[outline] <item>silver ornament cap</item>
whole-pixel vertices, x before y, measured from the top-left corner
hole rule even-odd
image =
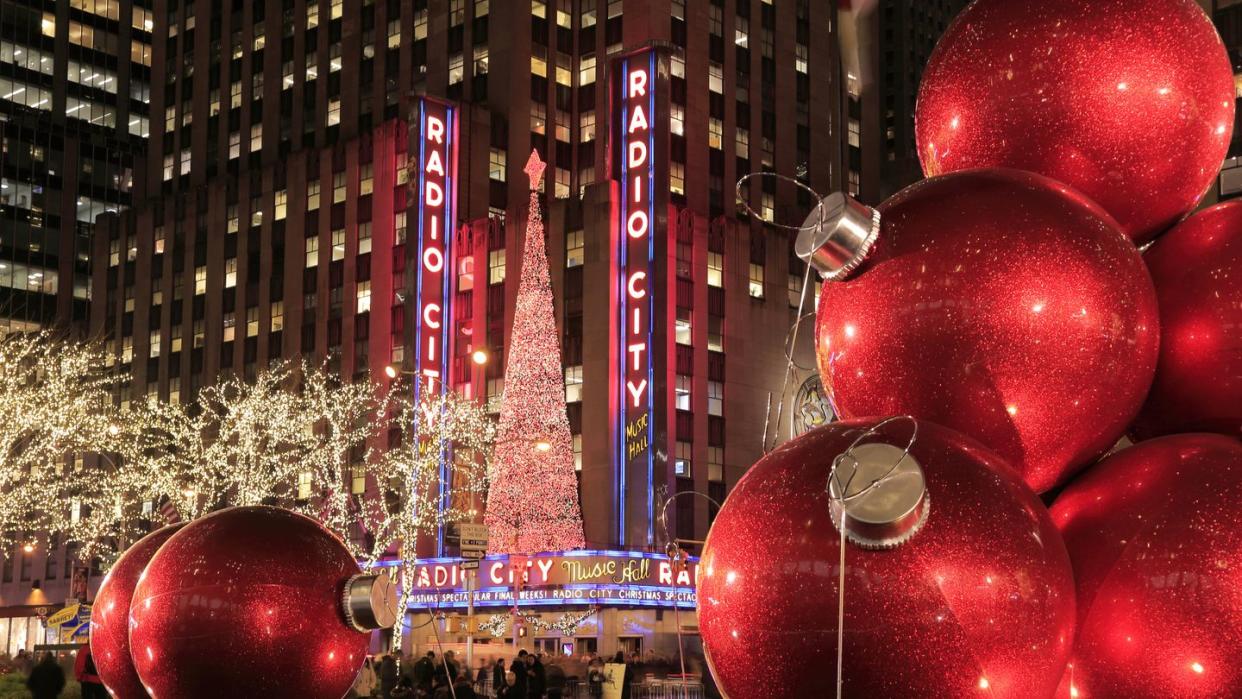
[[[837,192],[824,197],[806,219],[795,243],[795,253],[815,269],[824,280],[833,281],[844,279],[865,260],[879,235],[882,220],[878,211],[841,192]]]
[[[387,573],[363,573],[353,576],[346,582],[343,593],[342,605],[345,616],[350,626],[361,632],[367,632],[378,629],[392,627],[399,615],[397,589]]]
[[[918,533],[926,521],[929,510],[929,500],[923,472],[916,459],[903,448],[879,442],[854,446],[850,453],[840,459],[833,477],[829,479],[829,492],[833,522],[839,532],[843,526],[846,538],[859,547],[867,549],[891,549],[906,543]]]

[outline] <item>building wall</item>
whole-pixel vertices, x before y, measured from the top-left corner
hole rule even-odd
[[[134,199],[135,167],[140,167],[148,128],[152,10],[133,0],[65,0],[57,3],[15,0],[0,5],[0,131],[4,147],[0,151],[0,196],[0,333],[43,326],[84,327],[87,307],[90,235],[96,215],[128,208]]]

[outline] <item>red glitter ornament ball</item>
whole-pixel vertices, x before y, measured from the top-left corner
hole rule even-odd
[[[1140,255],[1107,214],[1085,197],[1050,179],[1019,171],[996,169],[964,172],[921,181],[883,203],[877,242],[860,268],[845,282],[824,283],[819,301],[816,339],[819,371],[841,417],[906,414],[959,430],[998,452],[1038,493],[1047,490],[1109,449],[1130,425],[1149,388],[1156,363],[1159,328],[1155,294]]]
[[[150,562],[136,588],[131,609],[130,646],[137,672],[154,698],[215,699],[222,697],[250,697],[338,699],[351,687],[366,654],[370,636],[351,628],[340,609],[346,583],[361,571],[342,542],[310,518],[274,507],[233,507],[192,522],[166,542]]]
[[[1234,123],[1235,91],[1231,61],[1210,19],[1194,0],[976,0],[961,13],[936,47],[924,73],[916,106],[916,144],[925,174],[932,176],[978,167],[1012,167],[1044,174],[1077,188],[1109,211],[1136,242],[1147,241],[1167,229],[1195,207],[1215,178],[1228,147]]]
[[[843,671],[845,697],[1048,697],[1056,688],[1072,646],[1075,613],[1073,583],[1067,553],[1042,503],[997,455],[959,433],[921,421],[910,454],[921,466],[926,484],[926,519],[907,541],[887,550],[868,550],[847,542]],[[836,696],[839,535],[825,490],[833,461],[877,420],[828,424],[789,441],[760,460],[740,480],[714,521],[701,556],[697,591],[700,630],[713,676],[724,694],[734,699]],[[903,450],[910,437],[910,424],[905,420],[879,427],[879,440]]]
[[[1052,518],[1062,533],[1074,567],[1078,596],[1078,634],[1071,664],[1058,696],[1079,699],[1130,697],[1222,698],[1242,696],[1242,527],[1242,444],[1230,437],[1208,434],[1185,434],[1152,439],[1112,455],[1071,484],[1052,505]]]
[[[1229,201],[1197,213],[1163,236],[1144,255],[1156,288],[1160,310],[1161,334],[1160,355],[1152,388],[1133,431],[1139,437],[1190,431],[1218,432],[1242,438],[1242,201]]]
[[[134,590],[144,569],[161,546],[184,525],[178,524],[164,527],[147,535],[135,543],[122,554],[109,571],[95,596],[90,623],[90,646],[98,674],[112,696],[118,699],[147,699],[148,695],[143,686],[134,667],[129,651],[129,611]]]

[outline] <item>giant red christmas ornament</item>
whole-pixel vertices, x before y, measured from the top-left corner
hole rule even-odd
[[[1230,143],[1235,105],[1233,72],[1228,55],[1209,17],[1194,0],[975,0],[943,35],[924,71],[916,108],[917,147],[925,174],[932,176],[978,167],[1013,167],[1047,175],[1079,189],[1109,211],[1135,241],[1147,241],[1170,227],[1194,207],[1214,179]]]
[[[1152,389],[1135,425],[1135,434],[1141,437],[1178,432],[1211,431],[1242,437],[1242,201],[1229,201],[1197,213],[1163,237],[1144,254],[1156,288],[1161,316],[1161,342],[1159,360]]]
[[[1235,438],[1208,434],[1187,434],[1152,439],[1112,455],[1071,484],[1055,502],[1051,513],[1064,538],[1073,563],[1079,602],[1079,628],[1072,664],[1062,685],[1060,697],[1082,699],[1129,697],[1221,698],[1242,696],[1242,527],[1242,445]]]
[[[367,651],[370,636],[364,630],[390,625],[395,618],[396,597],[386,575],[365,576],[340,540],[307,517],[274,507],[233,507],[195,521],[169,539],[151,560],[136,588],[131,609],[130,644],[136,670],[153,697],[187,699],[230,697],[257,697],[339,699],[350,688]]]
[[[1015,467],[1036,491],[1045,491],[1111,447],[1133,420],[1149,387],[1156,362],[1159,329],[1155,293],[1139,254],[1107,214],[1080,194],[1045,177],[1013,170],[976,170],[926,180],[903,190],[874,211],[836,194],[824,201],[831,214],[823,226],[805,230],[797,249],[827,277],[847,281],[824,284],[818,306],[817,351],[820,373],[841,417],[906,414],[954,428],[981,441]]]
[[[142,572],[156,552],[182,525],[165,526],[147,535],[134,544],[121,555],[109,571],[95,597],[90,620],[90,648],[100,677],[112,696],[118,699],[147,699],[147,694],[134,668],[129,649],[129,614],[132,596]]]
[[[1048,697],[1055,691],[1073,640],[1074,594],[1068,555],[1042,503],[997,455],[961,434],[919,420],[909,458],[900,458],[910,438],[912,420],[890,421],[852,450],[838,469],[844,489],[847,529],[842,674],[845,697]],[[826,491],[834,458],[845,453],[875,420],[830,424],[793,439],[758,461],[737,484],[712,525],[700,562],[697,592],[699,626],[711,669],[723,693],[733,699],[834,696],[836,687],[840,500],[842,490]],[[883,482],[869,494],[864,492],[877,479]],[[889,479],[882,476],[901,462]]]

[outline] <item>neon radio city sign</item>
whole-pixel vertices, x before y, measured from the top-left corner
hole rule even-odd
[[[654,375],[652,331],[654,304],[651,292],[655,250],[653,227],[655,218],[654,197],[654,85],[656,54],[651,51],[624,58],[621,64],[620,106],[621,186],[619,249],[618,253],[621,338],[621,369],[618,373],[620,401],[620,425],[617,448],[618,482],[622,495],[619,522],[620,541],[625,541],[626,470],[630,463],[646,462],[647,483],[651,483],[654,469],[653,441],[654,423],[652,383]]]
[[[429,385],[442,384],[448,368],[448,334],[445,322],[450,301],[451,279],[449,275],[451,250],[450,243],[455,219],[454,215],[457,135],[456,109],[449,105],[425,99],[420,101],[417,192],[418,204],[418,268],[417,277],[418,303],[416,323],[416,369]]]

